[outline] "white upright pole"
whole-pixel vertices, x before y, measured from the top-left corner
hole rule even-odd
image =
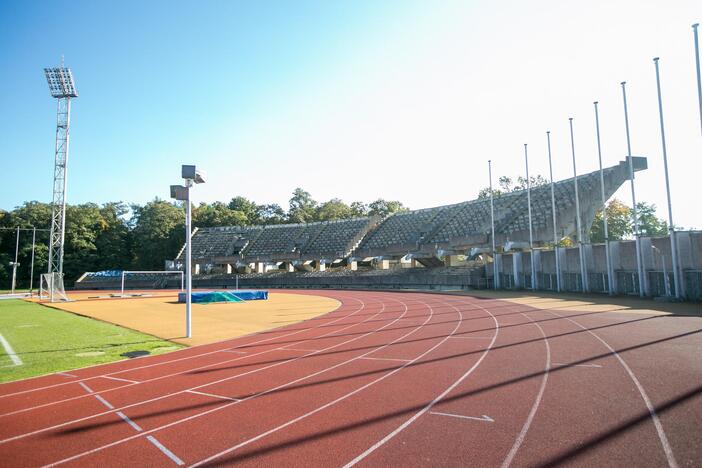
[[[534,262],[533,239],[532,214],[529,169],[528,158],[527,143],[524,144],[524,149],[526,172],[527,192],[528,210],[529,232],[529,243],[530,251],[531,289],[536,290],[535,267]]]
[[[678,250],[675,229],[673,222],[672,205],[670,190],[667,155],[667,147],[665,137],[664,123],[662,103],[658,57],[653,59],[655,65],[660,124],[662,148],[664,163],[664,168],[668,207],[669,223],[668,227],[670,240],[673,273],[675,290],[674,295],[677,299],[682,297],[682,284],[678,260]]]
[[[572,159],[574,175],[574,186],[576,209],[576,236],[579,252],[579,258],[581,277],[581,288],[582,292],[587,292],[587,271],[583,252],[582,233],[578,186],[578,180],[575,155],[573,127],[573,118],[569,118],[571,143]]]
[[[183,291],[184,291],[184,272],[180,272],[181,286],[180,290]]]
[[[547,141],[550,177],[551,193],[552,216],[553,220],[553,234],[554,250],[556,273],[556,288],[557,292],[561,292],[560,267],[560,263],[558,249],[558,245],[559,241],[557,233],[557,220],[555,198],[555,187],[553,178],[551,146],[550,135],[550,131],[547,131]]]
[[[637,212],[634,178],[633,159],[631,149],[629,125],[628,112],[626,93],[626,82],[621,82],[623,97],[625,123],[627,146],[627,157],[629,165],[629,175],[631,183],[632,203],[632,207],[634,230],[636,254],[638,279],[640,293],[640,297],[644,297],[646,292],[644,272],[643,270],[639,230],[639,222]]]
[[[125,284],[125,277],[126,271],[122,271],[121,278],[121,295],[124,296]]]
[[[191,322],[192,278],[191,257],[191,211],[190,190],[192,185],[192,181],[186,178],[186,227],[185,225],[186,233],[186,305],[186,337],[188,338],[192,337]]]
[[[13,264],[12,283],[11,293],[14,294],[16,286],[16,274],[18,263],[19,238],[20,234],[20,228],[21,227],[17,226],[16,231],[16,244],[15,255]]]
[[[492,246],[493,268],[493,285],[494,289],[498,289],[499,285],[499,278],[497,266],[496,253],[495,231],[494,218],[494,205],[492,184],[491,165],[491,160],[488,161],[489,169],[489,182],[490,198],[491,220],[491,236]]]
[[[33,296],[33,287],[34,265],[35,256],[36,234],[36,227],[33,228],[32,245],[31,257],[30,276],[30,296]]]
[[[700,119],[700,126],[702,132],[702,78],[700,68],[700,57],[698,37],[698,28],[699,24],[692,24],[694,35],[694,43],[695,55],[696,67],[697,87],[699,107]]]
[[[614,295],[613,284],[613,269],[610,254],[610,250],[608,226],[608,220],[606,208],[606,198],[602,160],[601,145],[598,107],[598,103],[596,100],[594,103],[596,126],[597,144],[599,167],[601,187],[602,209],[605,245],[606,264],[608,280],[607,285],[609,295]]]

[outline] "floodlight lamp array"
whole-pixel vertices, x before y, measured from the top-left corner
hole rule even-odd
[[[55,68],[46,68],[44,69],[46,77],[52,97],[57,98],[74,97],[78,97],[71,70],[69,68],[61,67],[57,67]]]

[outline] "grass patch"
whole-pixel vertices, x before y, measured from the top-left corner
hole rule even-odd
[[[14,366],[4,347],[0,345],[0,383],[54,372],[65,371],[82,367],[125,359],[121,354],[130,351],[145,350],[155,354],[166,352],[183,347],[178,344],[111,324],[21,300],[1,300],[0,305],[0,332],[24,364]]]

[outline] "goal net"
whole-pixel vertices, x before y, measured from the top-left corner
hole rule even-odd
[[[128,271],[124,270],[121,275],[121,294],[124,295],[126,289],[164,289],[168,287],[168,281],[178,279],[181,292],[184,288],[184,271]]]
[[[40,274],[40,286],[39,295],[40,299],[48,299],[52,302],[69,301],[69,299],[65,292],[62,273],[55,272],[51,273]]]

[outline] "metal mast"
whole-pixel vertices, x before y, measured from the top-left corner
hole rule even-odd
[[[78,96],[74,83],[71,70],[63,67],[63,59],[60,67],[43,69],[50,89],[51,96],[57,99],[57,118],[53,188],[52,213],[49,246],[48,273],[58,272],[62,274],[63,262],[65,230],[65,215],[67,172],[67,168],[69,149],[70,121],[70,111],[71,99]]]

